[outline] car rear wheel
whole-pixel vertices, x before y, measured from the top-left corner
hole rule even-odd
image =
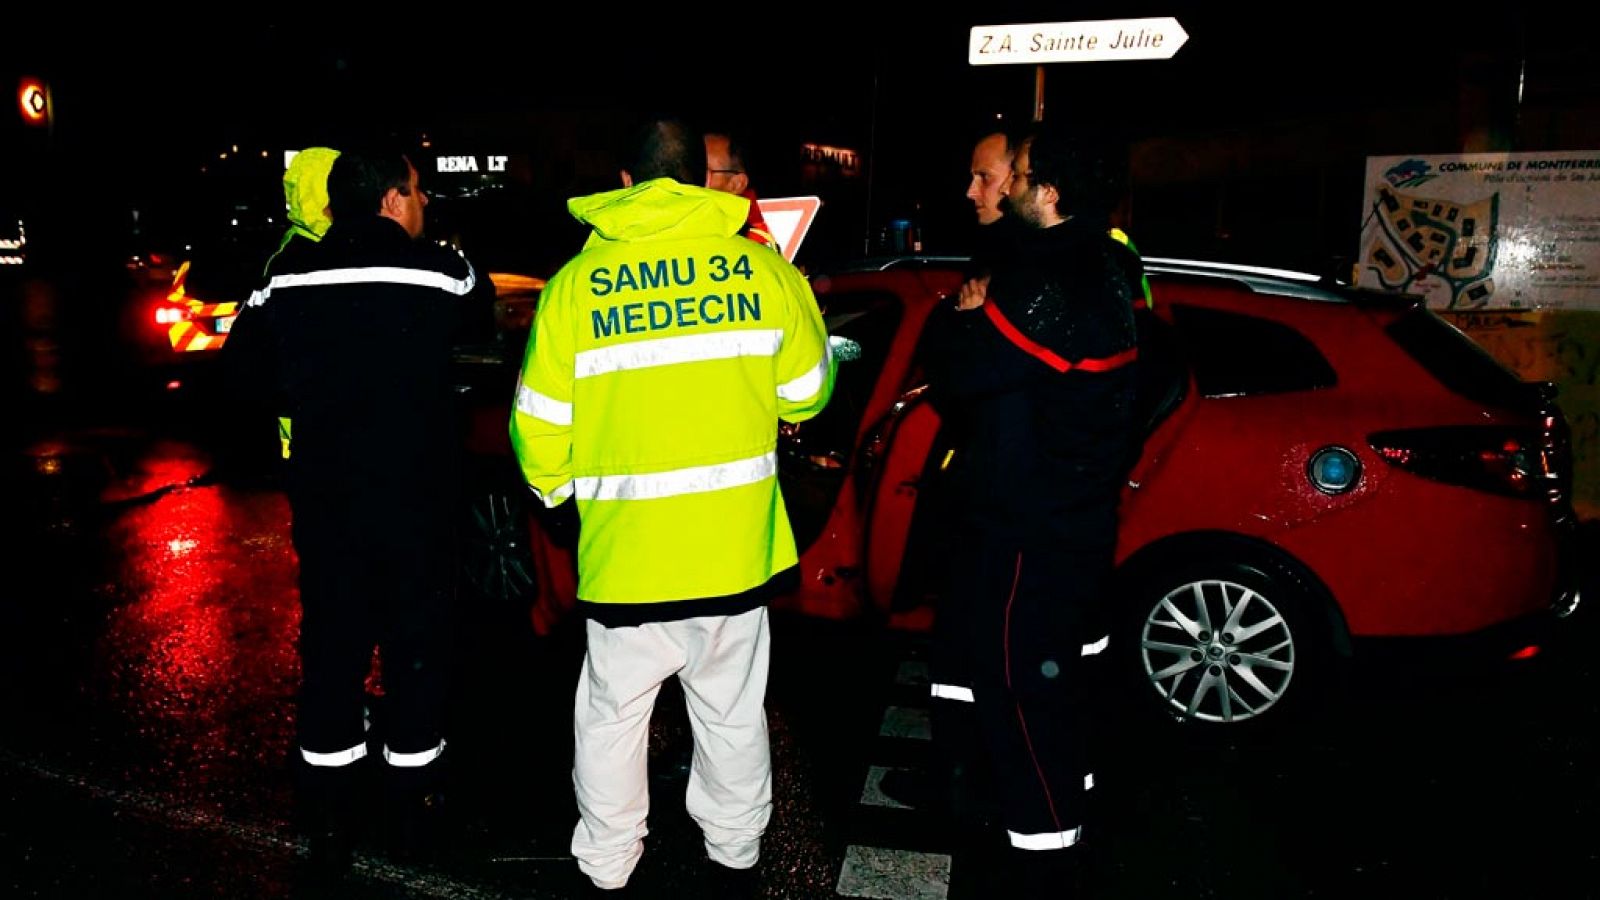
[[[531,606],[537,591],[533,556],[529,547],[528,516],[522,491],[511,487],[485,485],[473,492],[468,508],[461,549],[461,565],[465,583],[477,596],[495,605],[525,610]]]
[[[1176,567],[1146,580],[1136,593],[1128,621],[1134,633],[1135,669],[1145,700],[1179,721],[1225,726],[1282,721],[1311,699],[1325,641],[1312,624],[1307,593],[1289,576],[1241,563],[1211,561]]]

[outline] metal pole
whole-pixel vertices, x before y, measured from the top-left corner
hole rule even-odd
[[[874,64],[869,120],[869,136],[868,140],[866,194],[864,225],[864,238],[863,255],[871,255],[873,250],[872,216],[873,188],[877,161],[876,150],[876,133],[879,92],[879,61]]]
[[[1035,66],[1033,117],[1034,122],[1042,121],[1044,113],[1045,70],[1044,65],[1040,64]]]

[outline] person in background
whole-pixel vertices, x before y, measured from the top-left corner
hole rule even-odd
[[[328,174],[339,154],[337,150],[325,147],[310,147],[297,152],[286,168],[282,179],[289,225],[277,249],[265,264],[263,275],[270,277],[274,264],[285,253],[296,253],[306,245],[320,242],[331,224],[327,186]]]
[[[1015,218],[1007,216],[1007,192],[1011,179],[1011,168],[1015,150],[1013,135],[1003,128],[992,128],[984,132],[974,144],[970,169],[971,177],[965,196],[973,202],[978,226],[975,233],[968,276],[976,278],[986,277],[995,257],[1013,240],[1020,226]]]
[[[452,402],[451,349],[465,298],[474,288],[476,274],[460,255],[421,240],[427,197],[409,160],[397,151],[346,152],[334,160],[328,176],[330,226],[320,241],[278,256],[270,280],[248,300],[253,321],[248,339],[234,348],[250,377],[236,390],[268,394],[264,401],[295,419],[295,446],[286,468],[293,540],[299,560],[301,689],[298,702],[296,774],[302,826],[310,834],[313,864],[334,873],[347,866],[363,822],[360,801],[370,747],[381,753],[385,808],[380,815],[391,854],[425,858],[438,848],[444,790],[444,708],[448,660],[457,441]],[[384,697],[374,723],[368,723],[364,685],[376,644],[383,665]]]
[[[218,446],[216,465],[199,481],[206,483],[224,481],[236,484],[274,483],[282,462],[290,457],[292,421],[279,410],[250,407],[247,398],[265,396],[260,391],[237,395],[219,415],[223,434]],[[275,269],[321,240],[331,223],[326,179],[339,151],[324,147],[310,147],[296,153],[284,171],[282,183],[289,225],[276,248],[263,265],[262,278],[270,278]],[[249,344],[258,319],[248,304],[241,304],[220,355],[228,384],[240,384],[256,376],[247,368],[257,361],[238,349]],[[273,418],[277,423],[276,454],[267,431]]]
[[[808,282],[789,262],[739,236],[750,204],[739,197],[706,188],[704,138],[677,118],[653,119],[633,138],[619,190],[569,200],[568,211],[593,229],[584,249],[551,278],[541,295],[510,421],[511,440],[527,483],[546,507],[577,507],[579,596],[588,641],[575,699],[574,783],[579,814],[571,849],[594,891],[625,889],[643,852],[648,812],[647,748],[652,710],[664,680],[676,675],[683,687],[695,746],[685,805],[702,830],[716,897],[750,894],[772,805],[770,756],[764,707],[769,660],[768,599],[797,585],[797,552],[777,479],[777,421],[803,422],[822,410],[831,395],[836,370],[820,311]],[[651,272],[672,278],[672,288],[652,288]]]
[[[277,263],[286,256],[291,259],[310,245],[319,242],[332,224],[327,189],[328,174],[339,154],[337,150],[325,147],[309,147],[297,153],[286,168],[282,179],[289,225],[277,249],[267,262],[263,271],[264,276],[270,278]],[[277,416],[281,458],[288,459],[291,452],[292,420],[286,416]]]
[[[940,447],[952,448],[948,456],[938,453],[944,465],[926,472],[921,484],[910,544],[927,548],[925,557],[944,564],[931,566],[924,576],[930,585],[919,594],[938,594],[930,675],[930,725],[937,753],[928,767],[892,769],[880,782],[880,789],[893,800],[924,812],[946,816],[963,831],[981,828],[990,818],[986,764],[977,733],[968,646],[972,598],[964,593],[937,589],[954,577],[948,566],[963,564],[962,544],[971,527],[960,518],[960,485],[954,483],[947,465],[954,461],[954,448],[968,444],[963,434],[969,427],[960,409],[946,404],[940,405],[941,423]],[[1025,228],[1015,216],[1007,215],[1007,189],[1011,181],[1014,144],[1010,132],[990,125],[980,130],[972,149],[969,182],[964,196],[973,203],[976,220],[966,277],[986,283],[1004,249],[1013,244]],[[935,317],[950,315],[955,310],[947,304],[934,313]],[[936,325],[927,331],[930,338],[941,331]]]
[[[996,255],[1012,242],[1020,223],[1014,218],[1007,217],[1007,192],[1011,179],[1011,166],[1015,154],[1014,137],[1005,129],[994,129],[982,135],[974,147],[971,164],[971,178],[965,196],[974,203],[979,226],[972,253],[972,263],[969,277],[983,277]],[[1139,291],[1134,300],[1135,309],[1153,308],[1153,300],[1148,278],[1141,275]],[[1108,227],[1108,234],[1137,254],[1137,249],[1128,233],[1121,227]]]
[[[955,412],[964,422],[953,469],[964,549],[951,593],[967,598],[964,660],[1011,851],[1004,870],[1013,881],[1007,896],[1052,897],[1067,895],[1082,875],[1081,849],[1097,727],[1092,694],[1104,684],[1090,672],[1110,643],[1107,598],[1114,556],[1120,495],[1127,460],[1138,439],[1135,409],[1138,355],[1133,303],[1142,270],[1138,257],[1110,236],[1105,158],[1091,140],[1040,123],[1017,146],[1007,193],[1010,213],[1027,227],[997,261],[989,278],[967,281],[954,309],[931,319],[925,364],[936,409]]]
[[[758,197],[752,186],[746,166],[746,153],[742,145],[727,133],[707,132],[704,136],[707,159],[706,187],[745,198],[750,204],[745,224],[741,231],[745,237],[781,252],[779,245],[765,221],[758,204]]]

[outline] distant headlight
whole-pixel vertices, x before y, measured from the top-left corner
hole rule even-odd
[[[1307,475],[1312,484],[1320,491],[1330,495],[1346,492],[1355,486],[1360,479],[1361,467],[1359,460],[1350,450],[1339,446],[1329,446],[1320,449],[1313,454],[1307,465]]]

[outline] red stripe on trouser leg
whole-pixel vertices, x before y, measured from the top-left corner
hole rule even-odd
[[[1016,703],[1015,711],[1022,738],[1052,819],[1058,832],[1063,830],[1049,783],[1029,735],[1026,718],[1021,703]],[[1022,572],[1022,555],[1019,551],[1017,555],[1011,590],[1007,599],[1005,621],[1005,677],[1008,690],[1013,688],[1010,642],[1013,611]]]
[[[967,573],[960,573],[952,587],[972,590],[978,606],[973,633],[982,638],[974,642],[974,704],[990,759],[1007,831],[1025,836],[1064,833],[1083,824],[1084,778],[1088,771],[1090,718],[1087,703],[1092,685],[1084,675],[1085,662],[1078,633],[1104,629],[1099,617],[1089,606],[1100,597],[1099,582],[1089,571],[1103,562],[1101,550],[1063,551],[1057,548],[1021,548],[1011,539],[990,532],[975,540]],[[1019,568],[1019,554],[1027,556],[1027,566]]]

